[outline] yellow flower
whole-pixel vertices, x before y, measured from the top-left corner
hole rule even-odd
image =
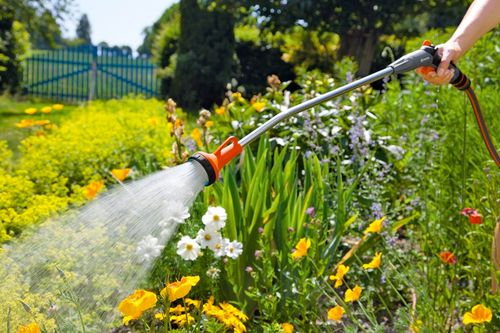
[[[39,325],[35,323],[32,323],[26,326],[21,326],[19,329],[19,333],[40,333],[41,331]]]
[[[464,324],[480,324],[486,322],[490,322],[492,319],[492,312],[489,308],[482,305],[483,304],[477,304],[479,305],[475,305],[472,309],[471,312],[467,312],[464,314],[463,321]]]
[[[122,169],[114,169],[111,171],[112,175],[118,179],[118,180],[122,181],[127,178],[131,170],[130,168],[126,168]]]
[[[233,100],[235,100],[239,102],[244,102],[245,100],[242,96],[240,92],[234,92],[232,95]]]
[[[336,274],[334,275],[330,275],[329,279],[337,282],[335,283],[334,287],[336,288],[340,287],[343,283],[343,279],[345,274],[349,271],[350,268],[349,267],[342,264],[340,264],[337,268]]]
[[[184,297],[190,292],[191,288],[199,282],[200,278],[199,276],[188,276],[183,278],[179,281],[167,284],[167,285],[162,291],[161,289],[160,295],[166,299],[167,295],[171,303],[176,300]]]
[[[266,103],[264,102],[254,102],[253,104],[252,102],[252,106],[257,112],[261,112],[264,107],[265,107]]]
[[[52,107],[54,110],[59,111],[63,109],[64,107],[64,105],[62,104],[54,104]]]
[[[155,318],[161,321],[165,318],[165,314],[163,313],[156,313],[154,316]]]
[[[190,324],[194,322],[196,320],[189,314],[181,314],[183,315],[178,315],[170,316],[170,321],[175,323],[175,324],[179,326],[183,326],[187,323]]]
[[[34,126],[35,124],[34,120],[30,119],[24,119],[20,121],[20,122],[16,124],[16,127],[21,128],[25,128]]]
[[[37,109],[35,108],[28,108],[24,110],[25,113],[31,115],[35,114],[37,111]]]
[[[191,136],[199,147],[201,147],[203,146],[203,142],[201,140],[202,133],[200,129],[199,128],[195,128],[191,133]]]
[[[329,309],[328,312],[328,320],[336,321],[340,321],[344,313],[345,312],[343,307],[338,305],[337,305],[334,307]]]
[[[186,313],[186,308],[185,308],[179,304],[174,308],[169,308],[169,313],[178,314],[176,315],[183,314],[185,311]]]
[[[419,333],[420,331],[420,329],[423,323],[422,320],[416,320],[415,322],[410,325],[410,332],[413,333]]]
[[[367,264],[363,264],[363,267],[365,270],[370,269],[376,269],[380,267],[381,261],[381,255],[383,255],[379,252],[377,252],[371,262]]]
[[[52,111],[52,107],[48,106],[44,107],[41,109],[41,112],[47,114],[51,112]]]
[[[151,117],[153,118],[150,118],[146,120],[148,124],[152,127],[157,127],[159,121],[158,120],[156,117]]]
[[[195,300],[188,298],[186,298],[185,301],[186,304],[189,305],[193,306],[197,309],[199,309],[201,304],[201,301],[199,300]]]
[[[295,260],[299,259],[307,255],[308,249],[310,248],[311,244],[311,243],[310,239],[305,238],[301,238],[303,239],[300,239],[295,248],[295,250],[292,254],[292,258]]]
[[[362,288],[358,285],[357,285],[352,289],[348,289],[345,293],[345,302],[352,302],[357,301],[360,297],[361,296]]]
[[[155,294],[151,292],[140,289],[142,290],[137,290],[131,295],[127,297],[119,304],[118,308],[124,317],[122,322],[126,325],[128,325],[129,321],[139,319],[143,312],[144,311],[151,308],[155,306],[157,302],[157,298]]]
[[[245,314],[235,307],[228,303],[221,303],[219,304],[220,308],[241,320],[245,321],[249,319],[248,318]]]
[[[383,223],[385,219],[385,216],[372,222],[364,232],[364,234],[373,233],[380,233]]]
[[[104,186],[104,182],[102,181],[94,181],[85,187],[84,192],[85,197],[90,200],[94,198],[97,194],[103,187]]]
[[[223,106],[221,106],[215,109],[215,113],[218,115],[224,115],[225,113],[225,107]]]
[[[212,121],[207,121],[205,125],[207,128],[211,128],[214,124],[214,122]]]
[[[294,326],[292,324],[288,323],[284,323],[282,324],[281,325],[282,329],[284,333],[293,333],[294,330]]]

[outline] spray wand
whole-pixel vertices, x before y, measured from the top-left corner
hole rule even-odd
[[[430,42],[426,40],[420,49],[405,55],[381,70],[331,91],[306,101],[276,115],[244,137],[240,140],[233,136],[228,138],[212,153],[198,152],[189,158],[189,160],[196,161],[203,167],[207,174],[208,178],[207,186],[215,182],[218,178],[220,170],[228,163],[242,152],[244,147],[254,141],[263,134],[280,122],[298,113],[311,108],[317,105],[347,93],[357,88],[391,75],[395,74],[399,74],[422,67],[426,70],[430,71],[437,67],[441,61],[440,57],[437,53],[437,48]],[[471,87],[471,83],[468,77],[459,70],[454,64],[450,64],[450,68],[454,69],[454,74],[450,82],[454,87],[460,90],[465,91],[472,105],[475,117],[478,124],[484,142],[492,158],[500,169],[500,158],[493,144],[484,120],[477,97]]]

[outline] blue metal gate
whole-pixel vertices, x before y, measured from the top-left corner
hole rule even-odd
[[[24,79],[24,92],[29,95],[57,100],[83,101],[85,100],[118,98],[130,94],[142,95],[148,97],[158,97],[160,84],[157,74],[157,67],[151,63],[150,59],[142,58],[134,58],[131,54],[119,49],[89,45],[76,47],[43,51],[34,51],[33,55],[25,60]]]

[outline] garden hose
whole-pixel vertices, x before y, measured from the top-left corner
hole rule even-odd
[[[386,68],[331,91],[296,105],[285,111],[279,113],[251,132],[240,140],[232,136],[227,139],[216,149],[214,153],[198,152],[188,159],[197,162],[203,167],[207,174],[208,178],[207,186],[215,182],[218,178],[221,169],[234,158],[243,151],[243,147],[252,142],[280,122],[298,113],[311,108],[326,101],[333,99],[361,86],[365,85],[393,74],[398,74],[417,69],[423,67],[424,70],[435,70],[441,61],[441,59],[437,52],[437,48],[428,41],[425,40],[421,48],[406,55],[393,62]],[[450,64],[450,68],[454,69],[454,75],[450,82],[454,86],[458,89],[465,91],[472,105],[475,117],[479,126],[482,137],[490,154],[497,165],[500,169],[500,159],[493,144],[483,117],[478,100],[471,87],[470,80],[454,64]]]

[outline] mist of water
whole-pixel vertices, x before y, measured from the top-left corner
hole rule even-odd
[[[87,326],[87,332],[104,332],[118,315],[116,310],[117,304],[143,281],[153,262],[178,227],[188,215],[188,209],[207,181],[206,173],[198,163],[191,162],[156,173],[141,180],[117,186],[77,211],[72,211],[46,222],[17,241],[5,246],[0,256],[0,322],[5,323],[10,316],[11,327],[16,328],[17,320],[26,322],[20,310],[23,306],[19,300],[23,300],[36,313],[52,318],[50,325],[57,325],[62,332],[80,331],[82,320]]]

